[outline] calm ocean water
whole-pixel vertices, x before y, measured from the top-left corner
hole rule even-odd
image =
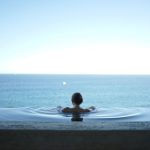
[[[84,101],[82,107],[94,106],[97,108],[101,108],[103,116],[115,117],[117,111],[119,111],[120,116],[129,116],[135,114],[139,111],[138,109],[142,110],[150,107],[150,76],[142,75],[106,75],[0,75],[0,113],[5,115],[4,120],[9,118],[10,114],[14,114],[15,111],[25,114],[25,112],[36,113],[43,114],[47,114],[47,110],[50,110],[55,109],[59,105],[64,106],[71,106],[71,100],[70,102],[71,95],[75,92],[79,92],[83,95]]]

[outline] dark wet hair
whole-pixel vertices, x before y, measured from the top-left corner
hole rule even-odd
[[[72,102],[73,103],[77,105],[80,105],[83,101],[82,95],[81,94],[77,92],[78,93],[74,93],[72,96],[72,100],[71,98]]]

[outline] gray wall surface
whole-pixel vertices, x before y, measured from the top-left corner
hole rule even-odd
[[[150,148],[150,131],[148,130],[108,130],[110,131],[103,130],[105,131],[97,130],[86,130],[82,131],[68,130],[14,130],[10,130],[2,129],[4,130],[0,130],[0,150],[30,150],[28,149],[37,150],[149,150]]]

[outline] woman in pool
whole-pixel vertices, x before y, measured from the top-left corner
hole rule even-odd
[[[84,109],[80,107],[80,103],[81,105],[83,101],[82,95],[79,93],[75,93],[72,95],[72,99],[71,99],[73,106],[73,108],[66,107],[66,108],[61,109],[62,112],[67,113],[82,113],[89,112],[95,109],[95,108],[96,107],[92,106],[87,109]]]

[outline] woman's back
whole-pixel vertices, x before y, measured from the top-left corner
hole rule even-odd
[[[67,107],[63,109],[62,108],[62,112],[67,113],[81,113],[90,112],[90,110],[89,109],[85,109],[78,107],[71,108]]]

